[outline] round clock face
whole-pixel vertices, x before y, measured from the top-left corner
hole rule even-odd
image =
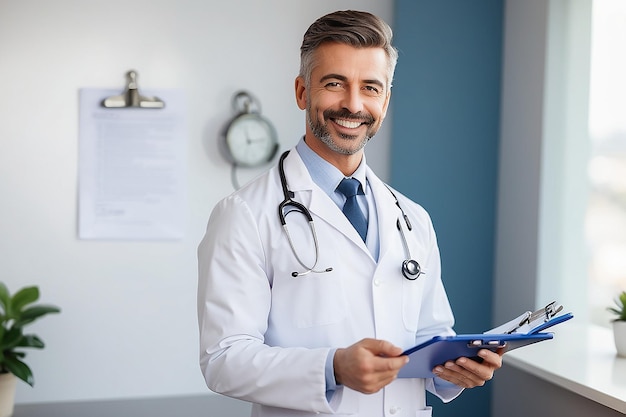
[[[232,121],[227,130],[225,137],[227,149],[234,163],[245,166],[257,166],[269,162],[276,152],[277,148],[277,139],[275,130],[271,124],[258,114],[248,113],[237,117]]]

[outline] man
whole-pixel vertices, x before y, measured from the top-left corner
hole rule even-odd
[[[364,147],[380,128],[388,108],[397,53],[391,45],[391,29],[380,19],[366,12],[341,11],[319,18],[305,33],[301,49],[301,71],[294,84],[298,107],[306,112],[306,136],[267,173],[220,202],[212,212],[205,237],[199,247],[199,285],[198,300],[201,352],[200,364],[210,390],[253,403],[254,416],[308,416],[328,414],[370,416],[429,416],[430,410],[425,403],[426,388],[446,402],[456,397],[463,389],[483,385],[501,365],[501,355],[481,349],[482,363],[464,358],[435,367],[436,379],[397,378],[398,371],[409,361],[402,351],[436,335],[452,335],[453,317],[440,276],[440,257],[430,218],[420,206],[385,185],[366,165]],[[355,191],[343,194],[343,178],[354,178]],[[400,267],[408,258],[415,261],[413,275]],[[403,220],[406,213],[411,227]]]

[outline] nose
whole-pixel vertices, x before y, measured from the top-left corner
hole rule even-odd
[[[361,95],[361,90],[359,85],[353,85],[346,89],[342,98],[342,107],[354,114],[360,112],[364,109],[363,102],[363,98]]]

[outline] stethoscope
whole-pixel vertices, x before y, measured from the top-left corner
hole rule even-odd
[[[287,237],[289,244],[294,255],[299,264],[306,270],[302,272],[292,272],[292,277],[297,277],[306,275],[310,273],[325,273],[330,272],[334,269],[331,267],[324,269],[316,269],[319,258],[319,245],[312,216],[309,210],[302,204],[293,200],[294,193],[288,189],[284,167],[284,160],[290,151],[286,151],[280,157],[278,166],[281,184],[284,195],[284,199],[278,206],[278,211],[279,219]],[[292,212],[298,212],[305,216],[312,234],[315,250],[315,260],[312,266],[306,265],[298,255],[287,227],[286,220],[286,215]],[[416,260],[412,259],[406,237],[399,218],[398,217],[396,224],[399,231],[407,259],[403,261],[401,269],[403,276],[409,280],[415,280],[421,275],[426,274],[422,270],[420,265]],[[412,227],[408,217],[403,210],[396,196],[388,186],[389,191],[395,199],[395,203],[401,213],[408,230],[411,231]],[[288,209],[287,214],[284,213]]]

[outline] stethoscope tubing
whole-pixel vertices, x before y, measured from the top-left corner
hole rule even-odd
[[[331,267],[321,270],[315,270],[319,261],[319,244],[312,216],[309,210],[303,204],[293,200],[294,193],[288,189],[284,166],[284,161],[290,151],[286,151],[280,156],[278,165],[280,181],[284,196],[283,200],[278,206],[278,212],[279,220],[288,240],[291,249],[298,263],[304,268],[303,272],[292,271],[292,277],[298,277],[314,273],[323,273],[330,272],[334,269]],[[287,227],[285,210],[289,207],[293,207],[294,210],[304,215],[307,219],[313,237],[315,250],[315,260],[312,266],[308,266],[302,261],[297,252]],[[407,259],[403,261],[401,269],[404,277],[412,281],[424,274],[419,263],[411,258],[410,251],[406,237],[399,218],[398,217],[396,224],[400,234],[403,246]],[[412,231],[412,226],[393,191],[387,186],[389,191],[395,199],[395,204],[399,208],[408,230]]]

